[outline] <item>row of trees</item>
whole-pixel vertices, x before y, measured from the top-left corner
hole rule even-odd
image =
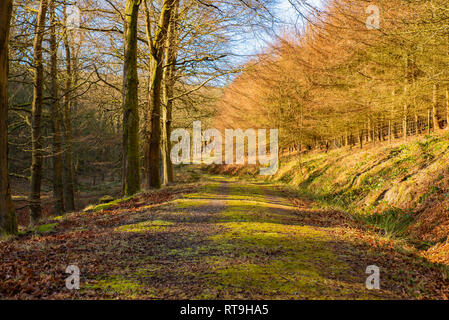
[[[395,0],[391,1],[339,0],[328,1],[324,7],[319,8],[292,0],[292,4],[301,12],[309,11],[307,24],[298,25],[295,33],[286,33],[266,51],[248,65],[244,73],[228,87],[222,102],[222,112],[220,119],[226,118],[225,127],[241,126],[246,127],[268,126],[280,128],[281,143],[284,149],[304,149],[320,146],[327,148],[386,141],[396,139],[406,139],[412,135],[443,130],[449,121],[448,69],[449,61],[449,31],[447,6],[448,0],[415,1]],[[372,10],[374,4],[379,10],[379,29],[371,27],[378,10]],[[236,112],[229,112],[230,108]]]
[[[32,225],[42,218],[42,189],[51,186],[55,215],[75,210],[77,189],[90,177],[121,179],[123,195],[132,195],[144,189],[159,188],[175,179],[169,155],[170,135],[173,127],[189,127],[193,120],[214,114],[214,102],[221,90],[214,86],[239,70],[242,60],[233,51],[244,39],[243,35],[268,21],[270,1],[233,0],[229,1],[187,0],[126,0],[83,0],[78,1],[32,0],[3,1],[1,7],[1,132],[1,174],[0,233],[16,233],[17,227],[9,184],[10,178],[25,181],[30,185],[28,202]],[[7,62],[8,50],[11,60]]]

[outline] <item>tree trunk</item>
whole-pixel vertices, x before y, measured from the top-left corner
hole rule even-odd
[[[63,193],[62,168],[63,168],[62,150],[61,137],[61,116],[59,102],[59,92],[57,80],[57,76],[58,72],[57,67],[57,60],[58,48],[56,38],[56,23],[57,23],[55,15],[55,1],[52,0],[50,7],[51,33],[50,40],[51,70],[51,83],[50,90],[52,99],[50,105],[52,119],[51,120],[51,126],[53,138],[52,153],[53,151],[53,185],[54,207],[54,211],[55,215],[60,215],[64,212]]]
[[[369,128],[368,121],[366,125],[365,124],[363,130],[362,130],[363,132],[365,143],[368,144],[370,136],[369,132]],[[367,133],[365,137],[365,133],[364,135],[365,129]]]
[[[66,75],[65,88],[63,118],[63,127],[65,148],[64,153],[63,190],[65,210],[69,212],[76,210],[75,209],[73,173],[72,148],[72,128],[71,119],[72,97],[71,90],[72,92],[72,61],[71,46],[69,36],[69,30],[66,28],[64,35],[65,58],[66,62]]]
[[[152,64],[150,61],[149,66],[150,64],[149,72],[150,74],[147,94],[148,100],[147,106],[147,110],[145,110],[144,117],[145,129],[143,146],[144,158],[144,175],[143,179],[145,183],[150,179],[149,170],[150,164],[149,166],[150,160],[149,161],[150,153],[150,149],[151,127],[151,120],[150,122],[152,110],[151,99],[151,95],[152,87],[151,89],[152,73],[153,75],[152,68]]]
[[[349,138],[349,144],[350,150],[352,150],[353,142],[353,135],[351,131]]]
[[[415,135],[419,135],[420,134],[419,121],[419,117],[417,113],[416,112],[415,110]]]
[[[369,119],[367,123],[368,136],[367,139],[368,139],[367,142],[371,142],[372,140],[372,133],[371,135],[372,131],[371,124],[371,119]]]
[[[173,164],[170,158],[171,143],[170,139],[171,131],[172,131],[173,97],[175,81],[175,66],[177,59],[177,45],[176,41],[177,39],[178,17],[178,4],[176,1],[171,21],[169,27],[166,54],[167,65],[165,69],[164,80],[165,78],[165,95],[164,99],[166,107],[166,132],[165,136],[167,137],[166,146],[166,154],[165,159],[166,163],[167,183],[174,183],[174,171]]]
[[[391,145],[392,141],[392,122],[393,121],[389,120],[388,125],[388,136],[389,142]]]
[[[433,124],[434,132],[438,132],[440,128],[439,124],[438,107],[438,85],[435,83],[433,86],[433,101],[432,108]]]
[[[161,159],[161,116],[163,69],[164,46],[166,42],[168,32],[168,28],[173,10],[174,7],[180,0],[164,0],[157,31],[152,45],[151,46],[154,63],[154,68],[152,82],[152,103],[151,126],[151,132],[149,156],[149,179],[146,184],[147,189],[161,187],[160,171]]]
[[[407,102],[404,103],[403,118],[403,134],[404,140],[407,140],[408,134],[408,106]],[[404,94],[406,97],[407,93],[407,91],[408,89],[406,84],[404,87]]]
[[[140,160],[139,137],[138,89],[137,58],[137,35],[138,13],[141,0],[128,0],[126,5],[125,38],[124,86],[123,121],[123,164],[124,194],[128,196],[135,194],[140,191],[141,184],[140,175]]]
[[[447,87],[446,90],[446,130],[449,130],[449,90]]]
[[[360,145],[360,149],[363,149],[363,131],[362,129],[359,133],[359,139]]]
[[[383,130],[382,121],[378,121],[377,126],[377,134],[378,140],[381,144],[383,141]]]
[[[30,210],[31,222],[34,226],[42,217],[41,199],[42,165],[43,161],[42,152],[42,131],[41,124],[43,100],[43,88],[44,74],[42,56],[42,46],[45,30],[45,21],[48,4],[48,0],[41,0],[37,18],[36,30],[33,47],[34,53],[34,59],[33,82],[34,88],[32,106],[32,154],[31,177]]]
[[[166,128],[167,120],[167,111],[165,103],[162,103],[161,108],[162,106],[161,119],[161,139],[160,150],[161,156],[160,169],[160,173],[161,185],[163,186],[167,185],[168,181],[167,154],[168,147],[167,142],[167,132]]]
[[[12,201],[9,181],[8,160],[8,79],[8,50],[10,23],[12,10],[12,0],[3,0],[0,4],[0,235],[5,234],[16,234],[18,231],[17,222],[14,205]]]

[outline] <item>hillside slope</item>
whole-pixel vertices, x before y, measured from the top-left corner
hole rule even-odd
[[[406,237],[427,249],[433,260],[449,264],[449,133],[444,134],[421,137],[406,143],[400,142],[390,145],[385,144],[365,149],[349,148],[333,150],[327,153],[315,152],[300,156],[296,154],[282,157],[279,172],[269,179],[292,186],[300,192],[328,204],[348,211],[382,229],[388,236],[390,232]],[[216,167],[215,171],[231,174],[258,174],[255,167],[241,167],[229,165],[224,167]]]

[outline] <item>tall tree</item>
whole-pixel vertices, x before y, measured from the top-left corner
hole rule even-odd
[[[434,82],[433,87],[432,107],[432,113],[433,127],[435,132],[437,132],[440,130],[439,121],[438,108],[439,104],[438,99],[438,84]]]
[[[146,184],[147,188],[161,188],[161,177],[160,173],[162,148],[161,147],[162,128],[161,123],[163,77],[164,65],[164,55],[166,42],[172,13],[175,8],[179,3],[179,0],[164,0],[156,33],[151,44],[151,51],[154,66],[152,80],[152,84],[151,101],[152,105],[151,120],[151,130],[149,154],[149,163],[148,174],[149,178]]]
[[[175,4],[170,22],[167,39],[166,54],[165,52],[166,60],[166,65],[164,69],[164,88],[165,86],[164,94],[165,116],[165,132],[164,136],[166,140],[165,149],[164,165],[166,169],[162,171],[167,174],[165,180],[169,183],[174,183],[174,171],[173,164],[170,158],[170,154],[171,146],[170,137],[172,129],[173,113],[173,103],[174,87],[176,80],[175,76],[177,56],[178,17],[179,19],[178,10],[178,3]]]
[[[34,224],[38,222],[42,216],[41,199],[42,167],[43,163],[42,150],[43,146],[42,139],[42,130],[41,126],[43,99],[43,90],[44,72],[42,54],[42,46],[45,30],[45,22],[48,5],[48,0],[41,0],[37,16],[36,29],[33,48],[34,52],[33,59],[34,64],[33,77],[33,84],[34,88],[32,106],[32,153],[31,176],[30,211],[31,219],[31,223]]]
[[[138,13],[141,0],[127,0],[125,15],[125,56],[123,78],[124,85],[123,114],[123,191],[125,195],[132,195],[140,191],[141,180],[140,177],[140,160],[139,137],[138,89],[137,56],[137,41]]]
[[[63,36],[65,52],[66,71],[65,88],[63,106],[63,121],[62,121],[64,141],[63,178],[63,193],[65,210],[70,212],[75,210],[74,181],[72,153],[72,123],[71,118],[73,81],[72,80],[73,76],[72,69],[72,57],[70,31],[66,26]],[[64,9],[64,18],[67,19],[66,6]]]
[[[59,100],[59,92],[57,76],[58,76],[57,60],[58,52],[58,48],[56,36],[56,28],[57,22],[55,13],[56,1],[52,0],[50,6],[50,21],[51,25],[50,36],[50,53],[51,65],[50,69],[51,81],[50,87],[51,99],[50,107],[51,113],[51,125],[53,140],[52,145],[53,159],[53,185],[54,207],[54,211],[55,215],[59,215],[64,212],[63,193],[63,178],[62,171],[63,167],[61,133],[61,116]]]
[[[7,89],[8,85],[8,51],[9,33],[12,8],[12,0],[3,0],[0,4],[0,234],[13,234],[17,233],[17,223],[15,211],[11,196],[9,180],[8,163],[8,93]]]

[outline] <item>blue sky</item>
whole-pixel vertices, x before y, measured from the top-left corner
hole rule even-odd
[[[288,0],[279,0],[279,4],[275,8],[273,13],[280,22],[276,27],[273,34],[266,34],[260,33],[247,35],[246,39],[238,49],[239,52],[243,55],[247,55],[251,56],[260,52],[272,42],[274,41],[276,37],[282,34],[286,30],[293,29],[293,25],[300,26],[303,22],[300,15]],[[292,2],[305,2],[316,8],[322,8],[327,0],[295,0]],[[301,10],[301,13],[307,15],[304,9],[297,5],[297,9]]]

